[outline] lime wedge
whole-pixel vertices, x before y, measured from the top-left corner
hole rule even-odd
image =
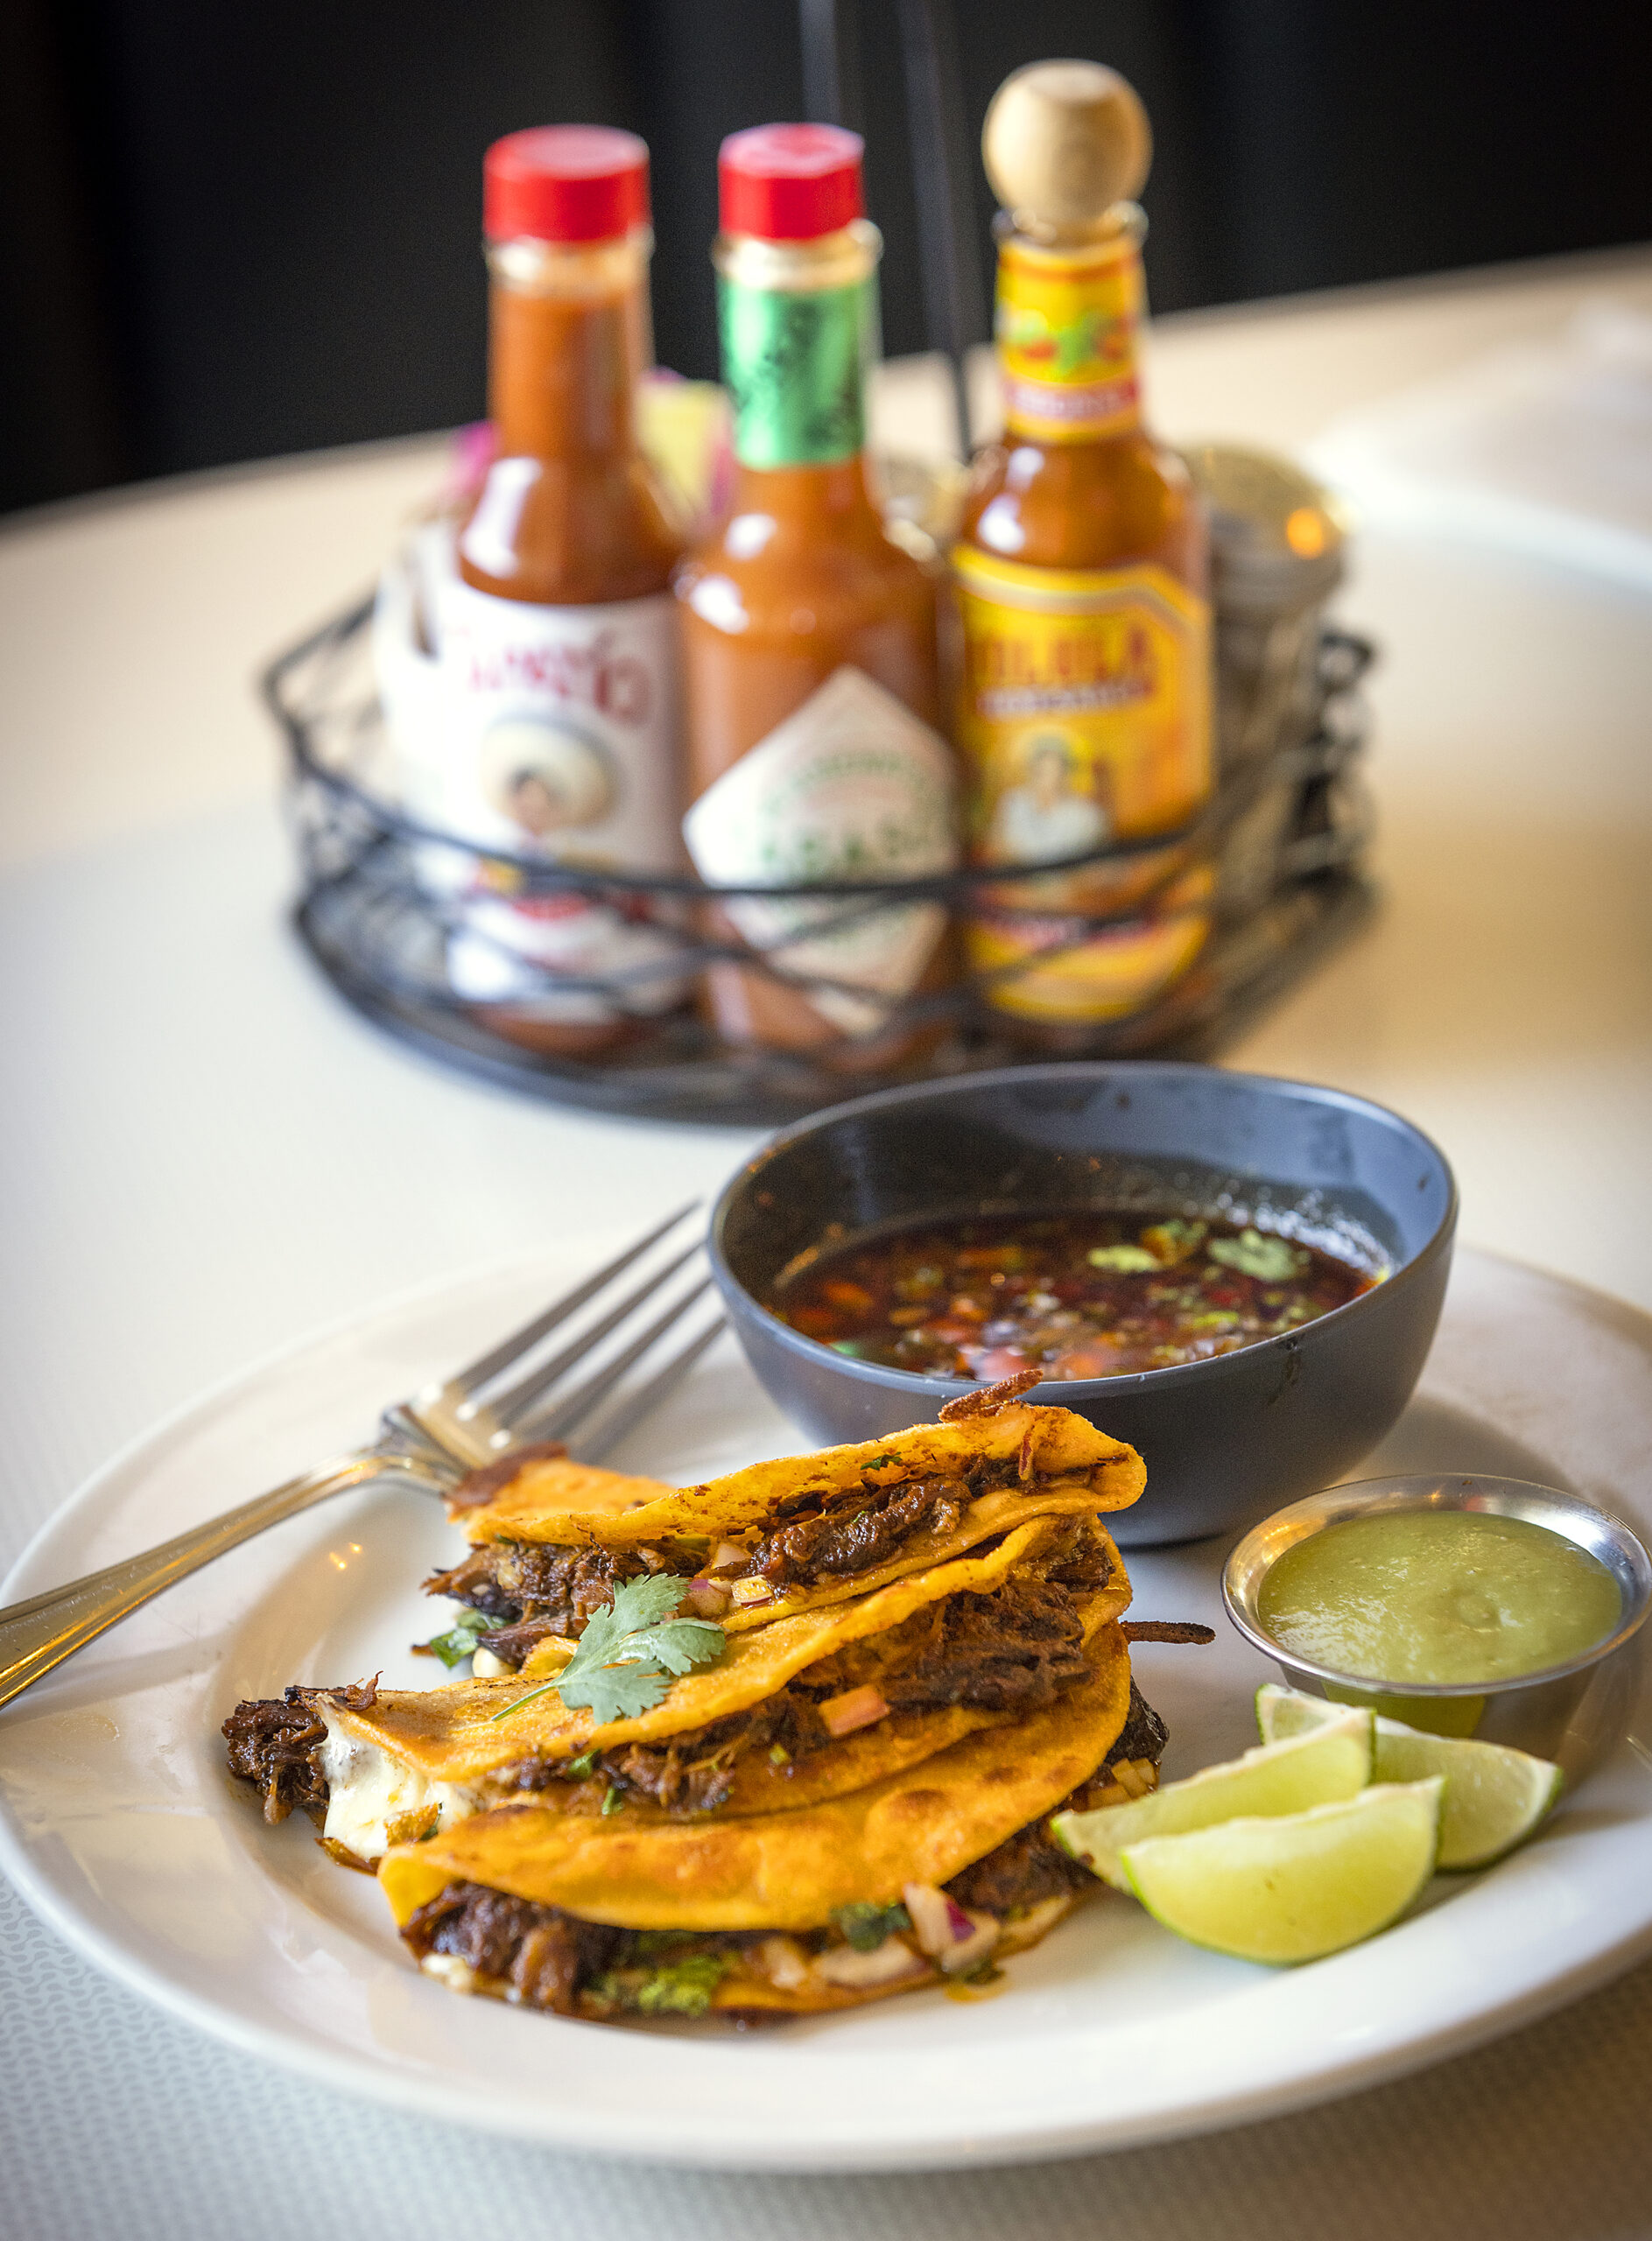
[[[1371,1711],[1376,1718],[1410,1726],[1414,1732],[1428,1732],[1461,1739],[1473,1738],[1484,1714],[1487,1699],[1482,1695],[1423,1699],[1414,1694],[1350,1687],[1329,1702],[1311,1695],[1301,1699],[1323,1716],[1332,1716],[1353,1705]],[[1265,1683],[1276,1697],[1297,1697],[1297,1692]],[[1258,1723],[1260,1726],[1262,1690],[1258,1691]],[[1304,1716],[1300,1725],[1311,1724],[1310,1717]]]
[[[1241,1816],[1276,1816],[1352,1797],[1370,1781],[1372,1762],[1372,1717],[1367,1711],[1350,1708],[1298,1736],[1274,1741],[1127,1802],[1056,1816],[1051,1824],[1057,1839],[1070,1854],[1118,1889],[1129,1887],[1120,1858],[1126,1846],[1227,1823]]]
[[[1234,1820],[1185,1834],[1149,1838],[1130,1845],[1122,1857],[1129,1887],[1158,1921],[1191,1942],[1237,1958],[1275,1964],[1304,1963],[1339,1950],[1387,1928],[1417,1899],[1431,1877],[1437,1849],[1442,1780],[1437,1776],[1417,1783],[1370,1787],[1348,1799],[1288,1816]]]
[[[1343,1716],[1347,1707],[1274,1683],[1262,1683],[1255,1691],[1255,1706],[1258,1732],[1264,1745],[1315,1732]]]
[[[1524,1841],[1557,1802],[1564,1787],[1563,1771],[1553,1763],[1508,1746],[1426,1733],[1381,1717],[1375,1721],[1375,1780],[1380,1783],[1409,1783],[1437,1774],[1446,1778],[1438,1865],[1441,1870],[1466,1870],[1490,1865]],[[1264,1684],[1256,1693],[1258,1727],[1267,1743],[1321,1732],[1344,1717],[1344,1708],[1274,1684]]]

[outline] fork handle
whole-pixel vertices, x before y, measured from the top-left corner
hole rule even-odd
[[[340,1492],[382,1479],[404,1475],[429,1486],[434,1474],[421,1459],[369,1448],[334,1458],[237,1507],[152,1549],[36,1598],[0,1610],[0,1705],[8,1703],[50,1670],[158,1593],[237,1545]]]

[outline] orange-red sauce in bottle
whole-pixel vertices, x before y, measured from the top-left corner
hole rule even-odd
[[[680,869],[680,694],[674,607],[668,590],[681,540],[635,432],[635,386],[650,355],[647,285],[650,249],[647,148],[631,134],[565,125],[511,134],[487,152],[485,219],[490,278],[489,401],[497,454],[456,537],[455,569],[436,594],[436,631],[444,685],[446,828],[524,855],[625,874]],[[665,1009],[684,994],[670,941],[636,897],[595,900],[569,889],[528,895],[511,868],[482,859],[448,948],[451,980],[498,1032],[550,1053],[597,1050],[624,1037],[631,1018]],[[546,987],[531,968],[549,968],[568,984]]]
[[[723,365],[735,410],[735,478],[728,517],[679,571],[691,792],[685,838],[702,877],[728,885],[929,875],[955,863],[952,755],[938,733],[935,573],[889,535],[867,487],[863,394],[881,240],[863,217],[859,137],[828,126],[777,125],[732,136],[720,155],[721,231],[716,248]],[[766,951],[782,973],[833,984],[805,992],[736,962],[711,968],[706,1001],[720,1031],[735,1042],[813,1050],[833,1064],[884,1064],[912,1045],[911,1035],[886,1028],[890,1004],[947,978],[946,914],[937,903],[903,906],[843,925],[841,904],[748,900],[718,912],[718,931]]]

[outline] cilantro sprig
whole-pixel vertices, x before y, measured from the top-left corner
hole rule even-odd
[[[733,1954],[716,1950],[684,1952],[644,1968],[624,1966],[608,1971],[590,1987],[598,2001],[622,2011],[650,2015],[699,2016],[706,2013],[720,1984],[735,1965]]]
[[[474,1654],[484,1633],[503,1626],[507,1621],[469,1607],[463,1609],[451,1629],[431,1639],[422,1647],[438,1657],[449,1670]]]
[[[831,1919],[854,1950],[866,1953],[878,1949],[891,1934],[911,1928],[910,1916],[903,1905],[897,1903],[881,1906],[874,1902],[855,1901],[832,1910]]]
[[[661,1702],[675,1676],[717,1662],[727,1646],[723,1627],[713,1621],[677,1617],[691,1582],[667,1575],[654,1575],[616,1584],[612,1603],[588,1620],[573,1658],[558,1675],[490,1717],[502,1720],[546,1693],[556,1692],[569,1709],[588,1708],[597,1725],[638,1716]]]
[[[1237,1238],[1216,1238],[1206,1247],[1207,1257],[1262,1282],[1285,1282],[1308,1263],[1308,1254],[1291,1245],[1286,1238],[1246,1227]]]

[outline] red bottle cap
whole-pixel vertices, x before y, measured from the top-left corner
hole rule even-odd
[[[564,125],[529,129],[502,137],[488,149],[484,162],[484,232],[494,242],[524,237],[550,242],[575,242],[616,238],[650,220],[649,159],[646,143],[633,134],[603,126]]]
[[[720,220],[722,231],[773,241],[804,240],[837,231],[865,214],[861,172],[863,142],[858,135],[832,125],[783,123],[742,131],[724,139],[719,155]]]

